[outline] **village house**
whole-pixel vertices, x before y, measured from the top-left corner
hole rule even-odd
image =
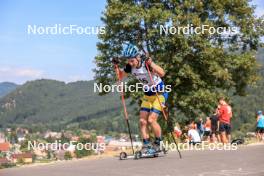
[[[6,158],[0,158],[0,166],[4,164],[9,164],[11,162]]]
[[[8,142],[3,142],[5,143],[0,143],[0,151],[3,152],[9,152],[11,147],[11,144]]]
[[[45,131],[44,137],[45,139],[49,138],[49,137],[58,139],[61,138],[62,133],[61,132],[57,132],[47,131],[46,133]]]
[[[76,142],[81,138],[78,136],[72,136],[71,139],[71,141]]]
[[[40,159],[47,158],[47,154],[46,150],[41,150],[37,148],[34,148],[33,151],[36,156],[37,159]]]
[[[25,140],[26,136],[29,132],[27,129],[23,128],[18,128],[16,129],[16,133],[18,141],[19,142],[21,142]]]
[[[0,133],[0,143],[2,143],[6,142],[6,138],[4,133]]]
[[[23,153],[19,154],[12,154],[11,157],[11,161],[14,163],[22,162],[25,163],[29,164],[27,163],[32,163],[33,161],[33,155],[30,153]]]
[[[9,133],[13,132],[12,131],[12,129],[10,128],[6,128],[6,132]]]

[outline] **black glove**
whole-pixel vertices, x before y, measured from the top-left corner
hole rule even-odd
[[[142,54],[144,55],[141,55],[141,58],[144,62],[147,58],[146,55]]]
[[[147,63],[149,66],[151,64],[152,60],[151,56],[150,58],[149,55],[150,54],[145,54],[141,56],[142,60],[146,62],[144,63]]]
[[[120,63],[118,58],[114,57],[113,59],[112,57],[112,63],[115,65]]]
[[[149,65],[150,66],[152,62],[152,61],[151,57],[148,57],[145,61],[145,63]]]

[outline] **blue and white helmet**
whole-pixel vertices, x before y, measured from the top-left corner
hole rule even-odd
[[[139,50],[135,45],[129,43],[125,48],[123,53],[123,57],[128,58],[133,58],[137,56],[139,53],[140,55]]]
[[[262,115],[262,111],[260,109],[258,112],[257,110],[257,115]]]

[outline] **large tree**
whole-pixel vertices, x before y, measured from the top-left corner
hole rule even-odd
[[[255,83],[258,77],[257,73],[258,67],[255,57],[255,52],[261,44],[260,38],[263,34],[263,19],[254,17],[254,7],[250,5],[248,0],[162,0],[158,1],[150,0],[144,0],[140,1],[132,0],[108,0],[105,10],[101,19],[105,25],[105,33],[98,36],[100,40],[97,46],[99,53],[95,58],[97,66],[95,70],[97,82],[105,84],[112,84],[115,76],[111,60],[112,57],[120,56],[122,52],[122,45],[126,42],[131,42],[137,45],[141,49],[148,51],[153,58],[154,62],[160,65],[166,70],[165,83],[172,86],[172,91],[168,102],[170,107],[175,107],[186,115],[191,116],[201,112],[206,113],[212,112],[216,105],[217,99],[221,96],[229,96],[234,94],[241,95],[245,95],[247,87]],[[207,25],[216,29],[220,27],[232,28],[236,27],[237,31],[233,33],[217,34],[219,33],[210,34],[208,30],[201,34],[192,33],[186,34],[182,31],[174,33],[169,33],[161,32],[161,27],[185,27],[188,26],[197,27]],[[139,93],[126,93],[127,97],[132,97],[139,100]]]

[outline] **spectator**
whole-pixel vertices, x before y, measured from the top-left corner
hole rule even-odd
[[[191,122],[190,120],[190,125],[191,125],[193,129],[197,129],[197,126],[195,122],[194,121],[193,119]],[[188,127],[187,126],[187,128],[188,128]]]
[[[197,130],[193,128],[195,127],[193,125],[189,125],[188,135],[189,143],[190,144],[197,145],[195,144],[201,143],[201,139],[199,134]]]
[[[207,116],[206,121],[204,125],[204,136],[207,141],[210,142],[211,132],[211,121],[209,116],[208,118]]]
[[[182,134],[182,132],[179,124],[176,124],[174,128],[174,135],[177,137],[175,138],[179,138]]]
[[[203,119],[201,118],[200,117],[198,123],[197,121],[197,126],[198,132],[200,136],[201,140],[203,138],[204,130]]]
[[[258,140],[258,141],[262,141],[263,140],[264,126],[264,117],[262,111],[258,111],[257,114],[257,123],[256,132],[256,136]]]
[[[210,117],[211,123],[211,134],[212,142],[218,142],[222,141],[220,139],[219,133],[218,120],[219,122],[218,113],[218,109],[216,109],[214,114]]]
[[[225,98],[220,98],[219,101],[219,108],[218,112],[219,120],[219,129],[221,137],[221,142],[224,143],[230,143],[231,139],[231,127],[230,120],[232,116],[232,112],[231,105],[230,107],[224,99]]]

